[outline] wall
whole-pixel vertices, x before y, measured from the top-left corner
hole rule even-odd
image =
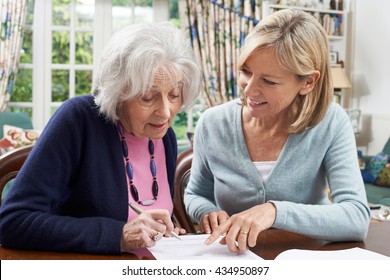
[[[359,149],[362,149],[365,154],[374,155],[381,151],[383,147],[390,135],[390,34],[390,1],[384,0],[355,0],[351,2],[351,22],[352,31],[351,38],[352,42],[351,55],[351,70],[352,85],[351,96],[351,107],[360,109],[362,113],[362,118],[361,133],[357,135],[357,142]]]

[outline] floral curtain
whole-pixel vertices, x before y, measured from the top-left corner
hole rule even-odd
[[[239,50],[247,33],[259,22],[261,14],[261,1],[257,0],[221,0],[217,1],[193,0],[186,0],[185,11],[181,18],[182,25],[188,28],[196,55],[202,67],[204,76],[203,89],[201,95],[207,107],[211,107],[228,101],[238,97],[237,74],[237,61]]]
[[[17,72],[20,55],[21,45],[22,47],[23,32],[26,15],[26,4],[27,0],[0,0],[0,17],[1,21],[0,30],[0,112],[5,110],[12,91],[12,88],[15,80],[15,76]]]

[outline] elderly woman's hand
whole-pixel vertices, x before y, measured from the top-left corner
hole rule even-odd
[[[271,227],[274,223],[276,216],[276,208],[273,203],[266,203],[261,205],[255,206],[249,209],[234,215],[227,220],[214,230],[210,236],[206,241],[205,244],[211,244],[222,235],[226,235],[220,241],[221,244],[227,244],[230,251],[235,252],[247,250],[248,246],[253,248],[256,244],[258,235],[263,231]]]
[[[166,210],[158,209],[153,210],[149,210],[145,211],[139,215],[128,223],[124,225],[122,233],[121,246],[122,252],[127,252],[135,249],[154,246],[158,240],[163,234],[169,230],[174,230],[174,226],[171,220],[169,212]],[[176,234],[180,231],[175,230]]]
[[[218,226],[226,221],[229,217],[229,216],[226,211],[220,210],[221,211],[212,212],[205,214],[201,217],[200,226],[200,230],[202,233],[206,233],[208,234],[214,231]]]
[[[184,235],[186,234],[186,230],[182,228],[175,227],[173,231],[175,233],[178,235]],[[172,235],[168,232],[166,232],[165,236],[168,237],[172,237]]]

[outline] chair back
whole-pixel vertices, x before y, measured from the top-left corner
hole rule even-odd
[[[17,148],[4,154],[0,156],[0,186],[1,196],[3,193],[4,189],[8,182],[15,178],[28,156],[34,145],[26,146]],[[2,202],[2,199],[0,199],[0,207]]]
[[[187,184],[190,176],[190,172],[192,164],[193,152],[192,148],[188,148],[190,149],[185,150],[178,155],[176,170],[175,174],[174,193],[173,204],[174,202],[174,210],[173,212],[175,220],[181,228],[185,229],[187,233],[197,233],[197,230],[192,220],[186,211],[184,203],[184,191]]]

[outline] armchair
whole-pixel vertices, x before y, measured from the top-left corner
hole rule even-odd
[[[32,122],[28,113],[26,112],[0,112],[0,139],[2,139],[4,135],[3,134],[3,125],[9,125],[19,127],[25,129],[33,129]]]
[[[367,196],[367,200],[371,203],[376,204],[380,204],[390,206],[390,187],[380,186],[378,186],[372,183],[365,183],[365,187]],[[386,154],[390,156],[390,136],[382,151]],[[372,157],[368,156],[367,155],[364,159],[366,163],[366,167]]]
[[[177,161],[177,165],[175,175],[174,192],[174,196],[173,200],[174,208],[173,212],[175,221],[179,226],[185,229],[187,233],[196,233],[197,229],[195,224],[187,213],[185,208],[184,201],[184,190],[188,183],[189,178],[192,164],[193,152],[192,148],[182,151],[179,155]]]
[[[0,156],[0,188],[1,194],[0,207],[3,199],[7,193],[10,185],[10,181],[14,179],[17,175],[22,166],[27,158],[33,147],[33,145],[29,146],[25,146],[18,148]]]

